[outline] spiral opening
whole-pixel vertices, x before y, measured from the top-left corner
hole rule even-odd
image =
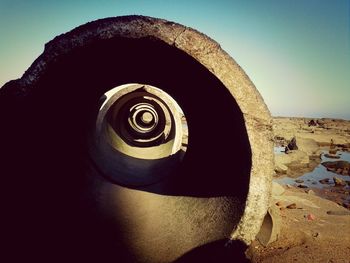
[[[187,149],[188,128],[185,116],[181,108],[171,96],[162,90],[151,85],[135,84],[126,84],[114,88],[106,92],[102,98],[102,103],[97,116],[94,139],[92,154],[98,168],[110,179],[119,184],[131,186],[139,186],[151,184],[170,174],[173,169],[180,164]]]

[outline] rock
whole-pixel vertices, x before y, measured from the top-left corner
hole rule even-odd
[[[317,232],[316,232],[311,235],[315,238],[320,236],[321,235]]]
[[[350,203],[349,202],[345,202],[345,200],[342,204],[342,206],[348,209],[350,209]]]
[[[316,119],[316,123],[321,127],[324,128],[325,122],[325,121],[319,119],[317,121]]]
[[[313,190],[309,189],[310,190],[306,190],[306,193],[311,195],[315,195],[316,194]]]
[[[281,163],[277,164],[279,163],[276,164],[275,162],[275,172],[281,174],[286,174],[288,169],[289,168],[285,165]]]
[[[319,146],[316,141],[310,138],[306,138],[296,137],[297,144],[298,150],[302,151],[306,153],[310,156],[315,156],[316,154],[319,159],[319,155],[321,152]]]
[[[278,145],[283,147],[285,145],[286,141],[284,137],[280,136],[274,136],[274,139],[275,145]]]
[[[304,184],[300,184],[298,185],[297,186],[297,187],[302,188],[308,188],[308,186]]]
[[[296,179],[295,182],[298,183],[304,183],[304,180],[300,179]]]
[[[330,183],[330,179],[328,178],[324,178],[326,179],[322,179],[318,181],[322,184],[329,184]]]
[[[337,149],[330,149],[329,152],[330,155],[335,155],[337,153]]]
[[[297,207],[295,203],[293,203],[287,206],[286,207],[286,208],[291,209],[296,209]]]
[[[289,150],[298,150],[298,145],[297,147],[296,139],[297,138],[293,137],[290,142],[289,142],[287,147],[288,147]]]
[[[281,195],[285,192],[285,188],[279,184],[275,182],[272,182],[272,194],[273,196],[277,196]]]
[[[340,156],[333,154],[325,154],[323,155],[327,158],[335,159],[339,159],[340,157]]]
[[[282,202],[280,201],[279,201],[275,203],[277,206],[282,206]]]
[[[333,178],[333,179],[335,186],[345,186],[346,184],[346,182],[340,178],[334,177]]]
[[[317,124],[313,119],[309,121],[308,124],[309,128],[311,126],[317,126]]]
[[[296,150],[294,151],[292,151],[287,154],[281,154],[275,155],[275,170],[276,168],[276,167],[281,165],[282,164],[288,167],[292,164],[302,166],[307,166],[310,162],[310,160],[308,154],[302,151]]]
[[[323,162],[322,165],[327,168],[327,170],[338,173],[344,175],[350,175],[350,163],[346,161],[331,161],[327,162]]]
[[[317,217],[313,214],[311,213],[305,216],[305,218],[309,221],[314,221],[316,218]]]
[[[342,210],[338,211],[340,210],[332,210],[325,212],[329,215],[350,215],[350,211]]]

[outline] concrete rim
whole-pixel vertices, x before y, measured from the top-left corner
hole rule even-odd
[[[173,22],[144,16],[124,16],[98,20],[78,27],[67,33],[60,35],[45,45],[45,51],[34,62],[17,83],[19,88],[24,96],[29,92],[29,87],[36,82],[45,71],[48,65],[58,57],[69,52],[73,49],[83,46],[93,41],[109,39],[116,37],[126,37],[135,39],[146,38],[154,38],[160,40],[185,52],[204,66],[218,78],[231,93],[242,111],[244,118],[252,153],[252,164],[248,194],[243,215],[240,222],[231,234],[231,238],[241,240],[248,244],[254,239],[260,228],[269,205],[273,167],[273,151],[271,115],[261,96],[248,77],[240,67],[214,40],[195,30]]]

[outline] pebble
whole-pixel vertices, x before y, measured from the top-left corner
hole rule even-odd
[[[331,179],[327,178],[324,178],[326,179],[322,179],[318,181],[322,184],[329,184],[329,180]]]
[[[308,188],[308,186],[304,184],[299,184],[298,187],[301,188]]]
[[[314,221],[316,218],[317,217],[313,214],[311,213],[305,216],[308,221]]]
[[[304,180],[300,179],[296,179],[295,182],[298,183],[304,183]]]
[[[286,208],[291,209],[296,209],[297,208],[295,203],[293,203],[287,206],[286,207]]]
[[[317,236],[318,238],[319,234],[320,233],[316,232],[311,235],[316,238]]]
[[[276,202],[277,207],[278,206],[282,206],[282,202],[281,201],[277,201],[279,202]]]
[[[326,212],[328,215],[350,215],[350,211],[344,211],[334,210],[330,210]]]

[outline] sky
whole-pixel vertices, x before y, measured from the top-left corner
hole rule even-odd
[[[248,75],[263,97],[273,116],[325,117],[350,119],[350,0],[265,0],[189,1],[179,0],[175,1],[113,0],[92,1],[88,0],[63,0],[59,1],[47,0],[0,0],[0,87],[8,81],[20,77],[31,64],[44,50],[44,44],[60,34],[67,32],[80,25],[101,18],[135,14],[164,18],[196,29],[206,34],[218,42],[224,50],[232,56]]]

